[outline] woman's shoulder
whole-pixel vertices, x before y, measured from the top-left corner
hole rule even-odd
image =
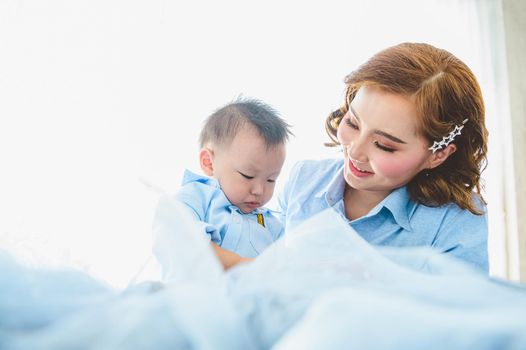
[[[445,213],[444,215],[446,215],[452,218],[461,218],[465,217],[467,218],[471,217],[480,218],[486,216],[487,209],[486,205],[483,201],[480,196],[475,193],[472,193],[472,200],[475,205],[476,209],[480,211],[483,215],[478,215],[473,213],[467,209],[461,208],[458,204],[454,202],[450,202],[441,206],[435,207],[427,207],[429,211],[441,211]]]
[[[482,214],[478,215],[473,213],[467,209],[462,208],[457,204],[452,202],[439,206],[428,206],[424,204],[412,202],[412,205],[408,207],[412,225],[416,222],[420,222],[421,226],[429,229],[434,226],[439,227],[441,231],[445,228],[458,231],[463,231],[480,230],[480,227],[487,227],[487,208],[483,201],[475,194],[473,194],[473,200],[477,208]],[[480,233],[485,233],[481,231]]]
[[[481,215],[477,215],[466,209],[461,208],[455,203],[451,203],[435,208],[426,208],[425,215],[421,215],[419,222],[411,222],[412,227],[418,229],[422,232],[434,232],[433,239],[431,245],[443,252],[447,252],[458,258],[476,266],[486,272],[488,271],[487,241],[488,241],[488,225],[485,205],[476,194],[474,196],[478,208],[484,213]]]
[[[477,215],[471,212],[467,209],[461,208],[457,203],[451,202],[438,206],[427,205],[422,203],[418,203],[411,200],[409,200],[410,204],[408,208],[413,207],[416,211],[427,215],[431,215],[442,218],[442,220],[447,219],[467,217],[485,217],[487,209],[485,204],[481,201],[480,197],[479,197],[474,194],[473,199],[477,209],[481,211],[483,215]]]

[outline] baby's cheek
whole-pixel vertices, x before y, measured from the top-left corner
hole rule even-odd
[[[266,204],[272,197],[274,192],[274,188],[272,187],[268,188],[267,188],[262,199],[262,202],[263,200]]]

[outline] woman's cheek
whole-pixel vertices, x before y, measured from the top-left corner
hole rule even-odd
[[[409,159],[400,159],[391,155],[388,157],[382,157],[376,160],[375,165],[375,172],[380,174],[386,177],[390,177],[395,178],[400,177],[406,174],[412,170],[415,166],[414,162]]]

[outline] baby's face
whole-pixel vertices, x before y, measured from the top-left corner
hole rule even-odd
[[[218,181],[224,193],[231,203],[236,206],[244,213],[249,213],[257,208],[265,205],[272,197],[276,180],[279,175],[285,159],[285,144],[279,144],[267,149],[267,146],[257,131],[249,127],[245,127],[240,130],[230,145],[214,149],[213,162],[213,175]]]

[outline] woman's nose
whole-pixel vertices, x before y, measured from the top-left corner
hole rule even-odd
[[[351,142],[346,146],[345,146],[348,157],[349,157],[361,163],[365,163],[368,159],[366,151],[367,151],[367,144],[365,140],[358,139]]]

